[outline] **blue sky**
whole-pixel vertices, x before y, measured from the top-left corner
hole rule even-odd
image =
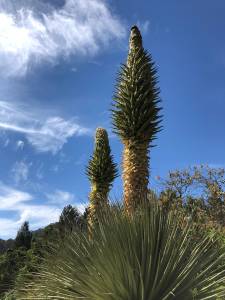
[[[225,133],[225,87],[224,83],[225,69],[225,42],[224,35],[225,21],[224,16],[225,2],[221,0],[155,1],[144,0],[140,1],[78,0],[25,0],[0,0],[0,21],[1,25],[0,40],[0,228],[0,237],[4,238],[13,237],[23,221],[29,220],[32,230],[57,220],[62,208],[69,203],[76,205],[81,209],[88,202],[89,184],[85,175],[85,168],[93,148],[93,134],[96,127],[100,126],[108,128],[112,150],[116,161],[120,166],[122,146],[118,138],[112,134],[109,111],[117,72],[120,64],[126,60],[129,30],[133,24],[138,24],[142,32],[145,47],[150,51],[157,65],[160,85],[163,111],[163,131],[158,135],[157,146],[151,150],[151,170],[150,187],[157,188],[156,175],[165,176],[169,170],[202,163],[217,166],[224,166]],[[117,178],[111,194],[111,199],[120,199],[122,194],[121,179]]]

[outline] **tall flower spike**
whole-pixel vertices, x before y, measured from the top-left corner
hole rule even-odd
[[[116,165],[113,161],[113,157],[111,154],[111,150],[109,144],[108,135],[106,130],[102,128],[97,128],[95,138],[95,145],[94,152],[89,162],[89,164],[86,170],[86,173],[91,183],[91,191],[89,195],[90,204],[89,207],[89,221],[88,219],[89,227],[90,232],[94,224],[97,220],[97,216],[100,209],[107,207],[108,203],[108,196],[113,180],[118,176]]]
[[[159,90],[157,86],[157,79],[155,66],[150,55],[143,49],[141,34],[137,26],[132,26],[130,34],[129,47],[129,51],[126,64],[121,66],[121,70],[118,77],[112,112],[112,120],[114,131],[121,139],[124,145],[123,158],[123,175],[124,201],[125,207],[128,213],[132,213],[137,206],[143,201],[147,200],[147,196],[149,176],[149,148],[156,135],[160,129],[159,125],[161,120],[159,113],[160,109],[159,104]]]

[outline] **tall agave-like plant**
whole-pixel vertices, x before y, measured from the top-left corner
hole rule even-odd
[[[86,172],[91,183],[91,191],[89,197],[90,201],[88,218],[89,228],[92,228],[94,223],[97,218],[98,211],[108,205],[108,195],[113,181],[117,176],[117,170],[116,165],[113,161],[113,156],[111,155],[111,151],[109,143],[107,131],[103,128],[97,128],[95,138],[95,145],[94,152],[91,158],[87,167]]]
[[[100,220],[100,226],[95,227],[95,239],[89,240],[83,235],[73,233],[64,245],[55,255],[48,257],[40,271],[31,283],[22,283],[19,295],[15,298],[18,300],[23,299],[51,299],[58,300],[62,299],[123,300],[196,300],[217,299],[216,296],[225,297],[224,281],[225,277],[225,249],[215,247],[214,239],[202,236],[197,240],[193,240],[192,234],[195,230],[192,224],[183,221],[183,217],[175,212],[167,212],[154,205],[150,207],[145,207],[134,214],[132,219],[120,209],[106,212]]]
[[[159,91],[157,84],[156,70],[151,57],[144,49],[142,45],[142,38],[139,30],[136,25],[131,28],[128,57],[126,64],[122,65],[121,70],[118,77],[112,112],[112,120],[115,133],[119,135],[124,145],[123,160],[123,171],[124,199],[126,210],[130,213],[135,209],[137,205],[147,197],[147,189],[149,177],[149,159],[148,155],[150,143],[155,139],[157,133],[160,129],[159,124],[161,120],[159,113],[160,109],[158,105],[160,101],[159,96]]]

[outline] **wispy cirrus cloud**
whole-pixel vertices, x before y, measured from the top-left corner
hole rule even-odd
[[[144,20],[146,21],[141,22],[143,21],[138,21],[137,24],[138,26],[141,30],[142,34],[147,34],[150,28],[150,21],[148,20]]]
[[[70,119],[66,120],[59,116],[46,116],[40,111],[36,114],[35,110],[32,106],[32,113],[25,107],[20,106],[16,104],[0,101],[0,130],[7,131],[11,131],[19,133],[24,135],[29,143],[39,152],[50,152],[56,154],[71,137],[75,136],[85,135],[90,133],[90,129],[84,127],[76,123],[74,119]]]
[[[30,168],[32,165],[32,163],[28,163],[24,161],[16,161],[11,171],[12,175],[13,178],[16,184],[20,184],[22,182],[27,181],[30,169]]]
[[[70,204],[74,201],[74,195],[66,191],[63,191],[58,189],[53,192],[55,193],[50,193],[46,194],[46,196],[48,200],[49,203],[55,204],[59,204],[63,205]]]
[[[22,1],[4,0],[0,2],[0,21],[1,25],[0,40],[0,66],[1,74],[17,76],[24,75],[32,64],[36,64],[45,61],[54,63],[58,57],[69,57],[70,55],[93,56],[106,46],[113,40],[119,40],[125,36],[125,29],[119,18],[111,12],[109,7],[104,0],[66,0],[63,6],[58,7],[54,6],[54,0],[51,5],[47,4],[44,5],[42,1]]]
[[[22,203],[24,204],[24,203],[29,201],[32,200],[32,196],[28,193],[17,190],[0,182],[0,211],[2,210],[9,211],[13,210],[17,207]]]
[[[24,149],[24,145],[25,145],[24,141],[20,140],[19,139],[16,143],[16,148],[22,150]]]

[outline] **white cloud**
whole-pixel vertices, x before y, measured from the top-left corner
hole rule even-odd
[[[92,56],[97,54],[102,48],[108,45],[114,39],[118,40],[124,37],[125,33],[124,27],[118,17],[112,13],[104,0],[65,0],[65,4],[61,7],[56,7],[48,5],[40,5],[40,1],[35,1],[36,4],[31,5],[32,2],[26,1],[16,1],[9,0],[0,2],[0,22],[1,26],[0,39],[0,69],[2,74],[7,75],[22,75],[26,73],[31,65],[46,61],[54,63],[58,57],[68,57],[72,55]]]
[[[36,175],[37,179],[41,180],[42,179],[44,178],[44,165],[42,161],[38,166],[37,168],[36,166]]]
[[[7,138],[4,142],[3,146],[6,148],[9,144],[10,142],[11,141]]]
[[[29,221],[31,229],[34,230],[47,225],[50,223],[58,221],[60,215],[64,206],[63,201],[57,201],[50,203],[50,201],[45,204],[38,204],[34,203],[34,198],[31,194],[13,188],[2,183],[0,183],[0,237],[3,238],[15,237],[17,231],[21,225],[25,221]],[[69,201],[74,200],[74,197],[69,193],[65,191],[57,190],[56,189],[55,193],[49,194],[48,200],[55,195],[55,200],[59,200]],[[77,207],[80,211],[84,211],[84,204],[78,203]],[[1,217],[1,212],[7,212],[9,217]],[[12,212],[16,216],[11,217]],[[61,198],[56,199],[57,196]]]
[[[13,177],[16,184],[18,184],[24,181],[27,181],[29,173],[30,168],[32,165],[32,163],[28,163],[24,161],[17,161],[14,165],[11,171]]]
[[[54,165],[51,169],[52,172],[57,173],[59,170],[59,165]]]
[[[0,183],[0,211],[3,210],[8,211],[12,211],[18,208],[21,204],[29,201],[32,200],[32,196],[28,193],[20,191],[5,185],[2,183]]]
[[[21,224],[21,223],[15,220],[11,219],[4,218],[0,218],[0,237],[4,239],[13,238],[15,238],[16,233],[19,228]]]
[[[63,205],[70,204],[74,201],[74,195],[66,191],[59,190],[57,189],[54,193],[48,194],[46,195],[48,200],[49,200],[49,203],[55,204],[59,204]]]
[[[69,138],[76,134],[77,136],[82,135],[88,133],[88,129],[84,128],[77,124],[75,124],[73,120],[65,120],[60,117],[52,117],[48,118],[40,128],[32,132],[27,132],[27,138],[30,143],[40,152],[45,152],[50,151],[54,154],[59,151]]]
[[[19,139],[16,143],[17,150],[18,149],[23,150],[25,144],[24,141],[20,140]]]
[[[76,123],[74,119],[66,120],[58,116],[54,117],[50,116],[45,116],[45,114],[41,111],[35,114],[35,108],[32,106],[33,114],[25,107],[20,107],[16,104],[0,101],[0,130],[7,131],[11,131],[23,134],[26,138],[29,143],[39,152],[51,152],[54,154],[61,150],[63,146],[68,140],[70,138],[75,135],[79,136],[82,135],[89,134],[90,130]]]
[[[19,223],[21,224],[26,221],[30,221],[29,222],[31,226],[31,229],[37,229],[41,227],[45,226],[51,223],[58,221],[62,209],[55,206],[45,205],[25,205],[21,207],[20,208],[20,216]]]
[[[138,21],[137,24],[140,29],[142,33],[143,34],[147,34],[149,30],[150,25],[150,21],[148,20],[143,21],[145,22]]]
[[[88,203],[80,203],[75,205],[78,210],[80,213],[84,213],[85,209],[88,207]]]
[[[77,72],[77,68],[76,67],[72,67],[71,71],[75,73]]]

